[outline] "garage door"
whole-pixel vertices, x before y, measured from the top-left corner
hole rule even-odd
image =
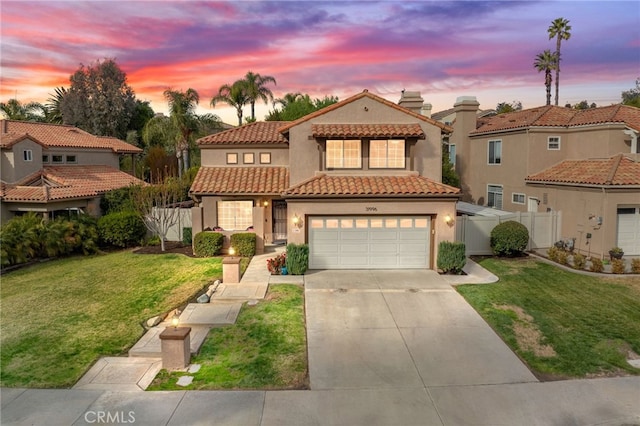
[[[618,223],[617,242],[619,247],[623,249],[625,255],[640,255],[640,207],[617,208]]]
[[[352,217],[309,217],[309,227],[310,269],[362,269],[429,268],[430,217],[424,216],[401,217],[383,216],[367,217],[356,216]]]

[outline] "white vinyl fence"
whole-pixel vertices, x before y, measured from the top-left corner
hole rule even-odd
[[[556,241],[560,240],[561,218],[560,212],[533,213],[525,213],[517,212],[510,215],[496,216],[458,216],[456,223],[456,241],[465,243],[467,255],[492,255],[490,244],[490,233],[497,224],[511,220],[521,223],[526,226],[529,232],[529,241],[527,250],[551,247]]]
[[[167,234],[166,241],[182,241],[183,235],[183,227],[192,227],[192,216],[190,208],[180,208],[179,211],[176,222],[171,226]]]

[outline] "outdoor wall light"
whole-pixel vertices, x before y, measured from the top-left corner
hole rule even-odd
[[[268,207],[269,203],[268,200],[264,200],[263,205],[264,207]]]
[[[446,215],[444,219],[445,223],[450,226],[452,226],[455,222],[453,218],[449,215]]]
[[[294,214],[294,216],[292,219],[293,224],[298,228],[301,228],[302,226],[302,219],[296,214]]]

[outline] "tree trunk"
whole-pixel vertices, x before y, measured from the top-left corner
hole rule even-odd
[[[556,56],[557,60],[556,72],[555,89],[555,105],[558,106],[559,100],[559,84],[560,62],[560,54],[561,40],[560,35],[558,35],[557,42]]]
[[[186,173],[189,168],[190,165],[189,151],[187,147],[183,152],[183,164],[184,172]]]
[[[551,85],[552,87],[551,71],[547,69],[546,74],[545,82],[546,90],[546,105],[550,105],[551,103]]]
[[[181,179],[182,175],[182,151],[179,149],[177,149],[176,152],[177,162],[178,170],[178,174]]]
[[[164,252],[165,250],[165,241],[164,237],[161,236],[160,238],[161,242],[161,251]]]
[[[251,104],[251,117],[255,122],[255,101],[252,101]]]
[[[238,109],[237,114],[239,122],[238,126],[242,126],[242,114],[243,116],[241,109]]]

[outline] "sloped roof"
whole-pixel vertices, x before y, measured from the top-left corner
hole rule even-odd
[[[453,128],[435,120],[414,112],[399,105],[374,94],[370,93],[365,89],[364,91],[337,103],[328,106],[322,109],[309,114],[297,120],[288,123],[279,128],[280,133],[286,133],[293,127],[304,122],[340,108],[347,104],[348,104],[363,98],[368,98],[409,115],[422,121],[427,122],[438,127],[447,132],[453,132]]]
[[[580,110],[550,105],[502,114],[486,118],[478,122],[477,130],[471,131],[471,135],[531,127],[572,127],[586,125],[613,123],[622,123],[635,130],[640,131],[640,108],[618,104],[609,106]]]
[[[571,185],[604,186],[640,186],[640,162],[634,160],[621,154],[610,158],[598,159],[566,160],[561,162],[536,174],[528,176],[525,180],[528,183],[551,183]]]
[[[107,191],[132,185],[145,184],[144,182],[124,172],[109,166],[99,165],[86,166],[70,165],[63,166],[48,166],[26,177],[15,184],[3,184],[0,190],[0,198],[6,202],[28,202],[43,203],[68,199],[89,198],[96,197]]]
[[[357,137],[369,137],[373,138],[380,137],[385,137],[389,138],[398,137],[410,137],[425,138],[424,132],[418,123],[411,124],[312,124],[312,137],[338,137],[342,138]]]
[[[265,121],[263,122],[255,122],[200,138],[197,142],[199,146],[216,145],[242,145],[249,144],[253,145],[258,144],[288,144],[287,139],[277,130],[287,123],[286,121]]]
[[[60,147],[65,148],[100,149],[109,150],[119,154],[140,153],[144,151],[143,150],[117,138],[95,136],[76,127],[65,125],[24,121],[10,120],[2,120],[0,126],[1,130],[0,135],[0,148],[9,148],[14,144],[27,137],[46,148]]]
[[[320,174],[287,190],[284,196],[295,197],[310,196],[314,197],[357,196],[454,196],[460,193],[459,189],[440,183],[419,175],[387,176],[349,176]]]
[[[289,184],[289,173],[288,168],[284,167],[201,167],[198,172],[190,189],[190,193],[195,195],[214,194],[280,194],[288,188]]]

